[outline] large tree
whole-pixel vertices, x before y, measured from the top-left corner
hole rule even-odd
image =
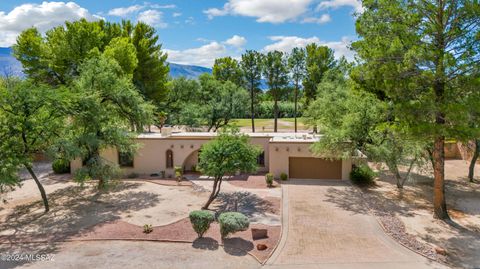
[[[219,194],[222,182],[224,176],[228,175],[232,175],[238,172],[254,172],[257,168],[257,158],[260,153],[260,150],[249,142],[249,137],[238,132],[238,130],[233,129],[229,129],[219,133],[218,137],[202,146],[202,150],[200,156],[199,168],[201,172],[213,178],[213,188],[208,200],[202,208],[206,210]]]
[[[243,86],[242,79],[242,70],[240,67],[239,62],[231,57],[225,57],[216,59],[215,60],[212,72],[214,78],[220,81],[229,81],[239,86]]]
[[[263,72],[267,83],[269,87],[269,93],[272,97],[274,102],[274,132],[277,132],[277,125],[279,109],[278,108],[278,102],[282,97],[284,93],[284,90],[288,83],[288,78],[287,61],[286,57],[284,53],[279,51],[270,51],[264,58],[264,68]]]
[[[60,137],[66,123],[67,108],[70,101],[66,91],[62,88],[56,89],[27,80],[23,81],[11,78],[0,80],[0,191],[20,185],[20,179],[18,175],[20,168],[26,169],[35,182],[39,190],[44,204],[45,212],[50,211],[46,192],[42,185],[33,168],[34,153],[49,151]]]
[[[242,55],[242,59],[240,63],[242,71],[243,77],[243,81],[245,88],[249,90],[250,94],[250,108],[251,120],[252,132],[255,132],[255,105],[256,101],[255,98],[256,94],[259,90],[259,88],[261,81],[262,71],[263,67],[262,62],[263,55],[256,51],[248,50]]]
[[[294,113],[294,129],[297,133],[297,126],[298,96],[299,92],[300,84],[303,80],[306,74],[305,65],[306,61],[306,57],[305,50],[300,48],[294,48],[291,53],[288,59],[288,63],[291,79],[293,80],[294,88],[294,106],[295,104]]]
[[[351,75],[365,90],[375,93],[378,97],[393,104],[392,114],[399,125],[414,137],[429,139],[433,145],[431,152],[434,168],[434,217],[441,219],[449,219],[445,198],[444,149],[445,137],[456,138],[471,130],[467,120],[455,120],[459,114],[466,114],[462,106],[456,106],[466,92],[455,85],[455,80],[474,71],[480,62],[479,44],[480,10],[478,0],[459,0],[455,1],[439,0],[431,1],[363,0],[364,12],[357,18],[356,27],[360,40],[353,43],[352,47],[357,53],[360,65]]]
[[[314,43],[312,43],[306,46],[306,74],[305,78],[303,82],[305,101],[307,106],[311,101],[315,99],[317,91],[317,86],[322,80],[325,73],[330,69],[335,66],[334,51],[326,46],[320,46]]]
[[[142,126],[151,123],[153,108],[151,104],[147,103],[133,85],[129,76],[124,73],[117,61],[103,54],[95,56],[83,63],[80,69],[80,75],[73,85],[71,90],[75,96],[73,100],[73,106],[69,136],[58,144],[68,159],[78,158],[83,161],[84,166],[76,172],[75,177],[79,182],[97,178],[99,190],[105,188],[109,180],[116,175],[117,165],[109,162],[100,156],[103,150],[115,148],[122,152],[133,153],[136,146],[134,139],[136,130],[143,130]]]

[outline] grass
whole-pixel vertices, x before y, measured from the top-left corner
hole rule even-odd
[[[274,119],[255,119],[255,127],[257,131],[273,131],[274,123]],[[278,129],[281,131],[294,131],[294,118],[279,118],[278,121]],[[234,124],[240,128],[251,128],[251,119],[235,119],[231,121],[232,125]],[[309,130],[310,128],[304,124],[302,118],[297,118],[297,122],[298,130]]]

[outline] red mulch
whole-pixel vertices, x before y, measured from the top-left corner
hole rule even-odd
[[[176,241],[191,242],[198,245],[204,245],[221,244],[220,230],[218,223],[213,223],[203,239],[197,240],[197,235],[192,228],[188,218],[185,218],[169,225],[153,227],[153,231],[148,234],[143,233],[143,227],[135,225],[122,221],[115,221],[102,224],[96,226],[90,231],[71,238],[73,240],[97,240],[101,239],[110,240],[114,239],[119,240],[141,240],[164,241]],[[251,230],[236,233],[224,240],[223,244],[225,249],[247,252],[253,255],[262,263],[271,255],[280,238],[281,226],[271,226],[260,224],[252,224],[249,228],[258,228],[267,229],[269,237],[264,239],[253,240]],[[260,243],[266,244],[268,248],[266,250],[260,251],[255,247]]]
[[[235,176],[227,180],[227,182],[235,186],[246,188],[259,189],[264,189],[268,188],[265,181],[265,174],[261,174],[257,175],[243,175]],[[280,186],[279,182],[275,180],[273,183],[273,188],[278,187]]]

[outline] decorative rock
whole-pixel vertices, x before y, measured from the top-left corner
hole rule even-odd
[[[447,251],[444,249],[440,247],[435,247],[435,252],[440,255],[444,255],[443,256],[447,255]]]
[[[264,238],[268,238],[268,230],[266,229],[253,228],[251,229],[252,233],[253,240],[256,240]]]
[[[262,251],[268,248],[267,245],[263,244],[257,244],[257,250],[258,250]]]

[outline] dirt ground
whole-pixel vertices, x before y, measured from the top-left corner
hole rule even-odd
[[[453,267],[462,268],[480,268],[480,185],[478,179],[480,175],[480,165],[476,166],[477,181],[473,183],[468,182],[467,176],[469,163],[463,160],[447,160],[445,165],[446,181],[446,193],[447,207],[452,221],[446,222],[434,219],[432,206],[433,194],[433,179],[429,171],[418,172],[414,174],[412,180],[407,182],[403,191],[397,189],[392,176],[381,168],[380,177],[376,182],[376,186],[367,191],[369,199],[387,211],[393,212],[404,224],[407,233],[415,236],[417,240],[430,245],[442,248],[447,251],[446,262]]]

